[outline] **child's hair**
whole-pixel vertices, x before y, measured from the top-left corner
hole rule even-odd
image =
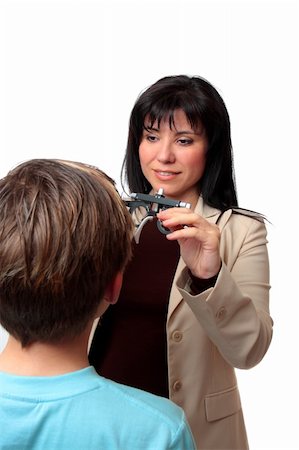
[[[48,159],[35,159],[20,164],[0,180],[0,322],[5,329],[25,346],[35,342],[55,342],[82,332],[95,313],[106,288],[118,272],[124,269],[131,256],[132,222],[129,214],[115,187],[113,180],[100,170],[86,164],[68,161]]]

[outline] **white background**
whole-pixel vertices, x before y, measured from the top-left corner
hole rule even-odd
[[[271,269],[271,312],[275,322],[273,342],[265,358],[257,367],[247,371],[237,371],[251,450],[294,450],[299,448],[298,429],[298,208],[298,53],[298,7],[296,1],[162,0],[53,1],[0,0],[0,176],[4,176],[11,167],[24,160],[35,157],[54,157],[83,161],[99,166],[119,183],[119,174],[126,143],[129,114],[137,95],[145,88],[163,76],[177,74],[200,75],[206,78],[217,88],[224,99],[230,114],[239,200],[240,206],[264,212],[272,224],[268,226]],[[0,350],[5,343],[7,334],[0,330]]]

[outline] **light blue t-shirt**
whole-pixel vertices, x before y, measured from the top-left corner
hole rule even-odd
[[[92,366],[81,370],[60,376],[42,377],[17,376],[0,372],[0,450],[148,450],[195,450],[194,442],[184,414],[183,410],[168,400],[145,392],[141,390],[119,384],[99,376]]]

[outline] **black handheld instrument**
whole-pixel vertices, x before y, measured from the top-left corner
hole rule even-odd
[[[191,208],[191,204],[189,203],[178,200],[175,200],[164,196],[162,187],[161,187],[155,195],[136,193],[131,193],[129,199],[123,199],[128,207],[131,214],[137,208],[145,208],[146,213],[140,224],[138,226],[135,235],[135,240],[138,244],[141,231],[143,227],[148,220],[152,220],[157,214],[160,211],[168,208],[175,207]],[[157,226],[160,232],[164,234],[167,234],[171,231],[162,225],[161,221],[157,220]]]

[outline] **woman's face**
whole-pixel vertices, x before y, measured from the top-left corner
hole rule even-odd
[[[195,206],[199,193],[198,182],[201,178],[205,168],[206,154],[208,143],[203,129],[197,130],[193,130],[183,110],[179,109],[174,112],[174,125],[170,129],[168,117],[161,121],[159,129],[156,121],[151,128],[148,116],[146,117],[145,126],[139,148],[139,156],[142,170],[144,175],[155,191],[158,191],[161,187],[165,196],[175,199],[188,202]]]

